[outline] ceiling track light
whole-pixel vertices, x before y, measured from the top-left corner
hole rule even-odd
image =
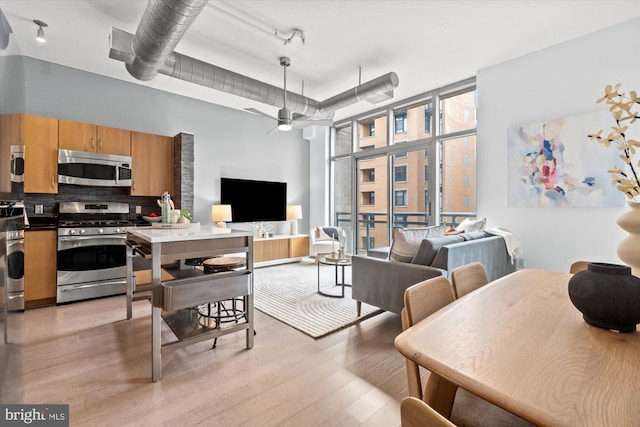
[[[46,38],[44,32],[44,28],[49,26],[43,21],[39,20],[35,19],[37,20],[33,20],[33,21],[38,27],[36,39],[39,42],[44,43],[46,42]]]

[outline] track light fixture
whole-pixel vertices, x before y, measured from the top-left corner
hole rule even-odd
[[[38,20],[33,20],[33,21],[38,27],[36,39],[39,42],[44,43],[46,42],[46,38],[44,32],[44,28],[48,26],[44,21]]]

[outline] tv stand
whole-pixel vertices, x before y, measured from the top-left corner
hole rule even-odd
[[[280,264],[296,262],[309,255],[309,235],[301,234],[295,235],[275,235],[270,238],[254,238],[254,266],[259,267]]]

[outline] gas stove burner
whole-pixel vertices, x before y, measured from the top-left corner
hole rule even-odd
[[[106,227],[123,227],[136,225],[136,222],[128,219],[129,211],[129,205],[125,203],[103,202],[60,202],[59,207],[58,226],[64,228],[83,227],[87,228]]]

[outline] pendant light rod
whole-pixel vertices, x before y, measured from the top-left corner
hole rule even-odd
[[[290,62],[290,58],[286,57],[281,57],[280,60],[280,65],[283,66],[284,72],[284,87],[283,85],[284,93],[284,98],[283,107],[286,108],[287,104],[287,89],[286,70],[288,66],[290,66],[291,60]]]

